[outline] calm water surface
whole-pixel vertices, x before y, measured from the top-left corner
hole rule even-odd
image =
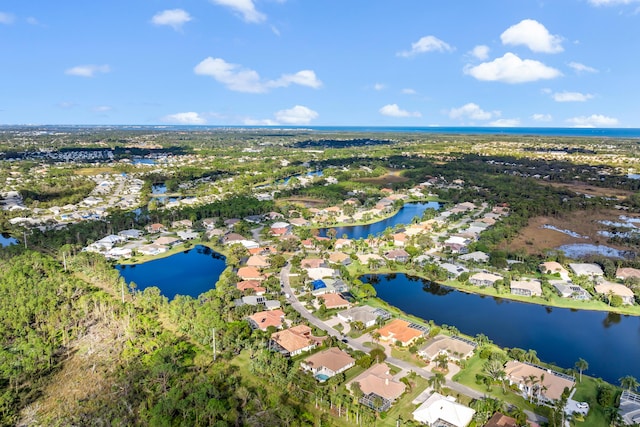
[[[618,385],[618,379],[628,374],[640,379],[640,317],[626,316],[603,312],[565,309],[518,302],[461,292],[454,289],[441,286],[428,281],[402,274],[392,275],[366,275],[360,279],[375,286],[379,298],[405,312],[436,323],[455,326],[463,333],[473,336],[482,332],[500,346],[536,350],[541,360],[553,363],[564,368],[572,368],[579,357],[585,359],[589,364],[588,374]]]
[[[421,217],[425,210],[429,208],[439,210],[441,206],[439,202],[415,202],[411,203],[407,203],[399,210],[397,214],[381,221],[366,225],[336,227],[332,227],[337,231],[336,237],[341,238],[344,234],[350,239],[366,238],[371,235],[381,234],[385,229],[389,227],[393,228],[397,225],[409,225],[414,217]],[[324,228],[320,230],[319,235],[325,237],[327,232],[328,228]]]
[[[0,233],[0,247],[8,246],[17,244],[18,240],[14,238],[7,234],[2,233],[1,235]]]
[[[188,295],[196,298],[201,294],[214,288],[219,277],[226,267],[224,256],[202,245],[198,245],[191,249],[163,258],[136,265],[117,265],[116,267],[127,283],[134,282],[138,290],[143,290],[148,287],[154,286],[159,288],[162,294],[171,300],[177,295]]]

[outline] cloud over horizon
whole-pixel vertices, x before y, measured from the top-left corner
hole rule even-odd
[[[195,74],[209,76],[226,86],[229,90],[248,93],[265,93],[273,88],[286,87],[292,84],[309,87],[317,89],[323,84],[317,78],[314,71],[310,70],[302,70],[292,74],[283,74],[280,78],[273,80],[263,80],[256,71],[242,67],[241,65],[229,63],[221,58],[208,57],[194,67]]]
[[[296,105],[289,109],[282,110],[275,112],[275,117],[278,122],[283,124],[296,125],[301,125],[308,124],[319,116],[317,112],[308,108],[307,106]]]
[[[182,112],[168,115],[163,117],[162,120],[164,122],[176,124],[191,125],[199,125],[206,124],[206,120],[199,114],[195,112]]]
[[[610,127],[617,126],[619,123],[618,119],[598,114],[593,114],[590,116],[581,116],[568,119],[567,118],[567,122],[571,124],[575,127]]]
[[[497,58],[490,62],[485,62],[475,66],[465,66],[464,73],[483,81],[495,81],[513,84],[530,82],[545,79],[552,79],[563,75],[560,71],[554,68],[547,66],[539,61],[527,59],[523,60],[511,52],[507,52],[503,57]]]
[[[406,110],[400,109],[397,104],[387,104],[379,109],[380,114],[391,117],[420,117],[422,116],[420,112],[410,112]]]
[[[489,120],[495,117],[498,117],[502,114],[498,111],[489,112],[481,109],[478,104],[472,103],[468,103],[458,108],[452,108],[448,114],[450,118],[455,119],[462,119],[466,118],[474,120]]]

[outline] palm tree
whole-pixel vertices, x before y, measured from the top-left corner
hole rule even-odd
[[[622,388],[626,389],[630,391],[635,391],[640,385],[640,384],[636,378],[632,376],[628,375],[619,379]]]
[[[434,358],[435,363],[436,361],[436,366],[445,372],[448,368],[448,361],[449,359],[447,354],[442,353],[440,354]]]
[[[443,385],[445,384],[446,380],[445,376],[441,373],[438,372],[428,379],[428,384],[432,387],[435,392],[440,392],[442,388]]]
[[[579,358],[577,362],[575,364],[575,368],[579,370],[579,382],[583,381],[582,380],[582,372],[588,370],[589,366],[588,362],[585,360],[581,358]]]

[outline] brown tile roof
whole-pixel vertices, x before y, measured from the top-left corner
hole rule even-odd
[[[311,328],[305,325],[297,325],[297,326],[272,334],[271,339],[284,349],[291,353],[303,349],[312,345],[316,345],[324,340],[324,338],[311,336]]]
[[[343,351],[336,347],[333,347],[317,353],[305,359],[304,363],[315,369],[319,369],[321,367],[325,367],[334,372],[338,372],[345,367],[354,363],[355,359]]]
[[[389,367],[383,363],[374,365],[366,371],[361,374],[348,383],[349,386],[355,382],[359,383],[361,389],[365,395],[372,393],[392,401],[398,398],[405,390],[405,384],[395,381],[392,375],[389,374]]]
[[[319,298],[323,299],[326,307],[328,309],[347,307],[349,307],[349,302],[340,295],[335,293],[330,293],[326,294],[319,295]]]
[[[284,316],[284,311],[277,309],[279,310],[265,311],[259,312],[249,317],[260,330],[266,330],[269,326],[273,326],[277,328],[281,327]]]
[[[239,277],[244,280],[263,280],[264,278],[258,269],[254,267],[243,267],[239,268],[237,273],[238,277]]]
[[[525,379],[534,376],[539,382],[544,374],[543,386],[547,388],[542,394],[549,399],[554,400],[560,399],[565,387],[572,388],[576,382],[554,375],[553,372],[543,370],[543,369],[517,361],[509,361],[505,366],[505,371],[508,377],[514,382],[520,384],[525,384]]]
[[[395,319],[388,324],[384,326],[377,331],[383,339],[387,340],[391,339],[394,341],[400,341],[404,346],[410,343],[414,340],[422,336],[422,332],[418,330],[409,327],[410,323],[401,319]]]
[[[257,294],[263,293],[267,290],[264,287],[260,286],[260,282],[256,280],[244,280],[246,281],[241,281],[236,284],[237,289],[243,292],[246,290],[252,289]]]

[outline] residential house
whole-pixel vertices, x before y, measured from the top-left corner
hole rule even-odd
[[[483,427],[520,427],[516,419],[503,414],[497,411],[489,420]]]
[[[344,253],[340,252],[334,252],[329,255],[329,262],[346,266],[351,264],[351,260],[350,256]]]
[[[569,272],[559,263],[554,261],[550,261],[548,262],[543,262],[538,266],[539,270],[542,274],[559,274],[560,278],[564,280],[570,280]]]
[[[489,261],[489,255],[484,252],[480,251],[477,251],[469,253],[462,255],[457,258],[464,261],[471,261],[481,263],[485,263]]]
[[[404,383],[395,380],[391,374],[387,365],[383,363],[377,363],[345,385],[349,390],[353,389],[355,383],[357,383],[364,396],[360,400],[361,403],[373,408],[376,397],[382,398],[382,405],[375,409],[383,411],[389,409],[391,403],[400,397],[404,392],[406,387]]]
[[[226,233],[221,239],[221,243],[225,245],[236,244],[240,243],[245,240],[246,240],[245,237],[237,233]]]
[[[472,341],[457,337],[442,335],[437,335],[431,339],[419,349],[418,354],[423,358],[429,361],[433,361],[439,354],[446,354],[450,360],[463,360],[472,356],[477,344]]]
[[[147,226],[146,229],[148,233],[155,234],[167,231],[166,227],[162,224],[158,223],[152,223]]]
[[[505,372],[510,384],[515,385],[527,396],[535,398],[543,401],[552,402],[560,399],[566,387],[570,390],[575,386],[575,379],[569,376],[536,366],[530,364],[517,361],[509,361],[505,366]]]
[[[591,298],[591,295],[586,290],[579,286],[574,284],[570,281],[558,280],[550,280],[549,282],[556,290],[561,297],[565,298],[569,298],[577,300],[587,300]]]
[[[274,222],[270,227],[270,231],[271,235],[276,236],[280,236],[288,234],[291,230],[291,226],[289,223],[285,222]]]
[[[348,308],[351,304],[339,294],[335,293],[326,293],[318,296],[318,297],[323,303],[327,309],[331,309]]]
[[[403,249],[396,249],[386,252],[384,255],[386,259],[397,262],[404,263],[408,262],[410,258],[410,254]]]
[[[437,265],[447,271],[449,277],[451,278],[455,278],[461,275],[462,273],[469,272],[469,270],[465,267],[449,263],[444,262],[442,262]],[[414,258],[414,262],[418,259]]]
[[[461,404],[457,403],[455,398],[451,396],[446,397],[436,392],[435,392],[412,413],[414,420],[432,427],[440,427],[444,426],[451,427],[465,427],[469,425],[473,418],[475,410]]]
[[[640,279],[640,269],[632,268],[622,268],[622,267],[617,269],[616,274],[616,278],[623,280],[629,279],[631,278]]]
[[[493,286],[498,280],[502,280],[504,278],[498,275],[486,272],[480,272],[473,275],[469,278],[470,283],[477,286]]]
[[[197,232],[192,231],[188,230],[189,231],[177,231],[176,233],[181,240],[185,241],[198,239],[201,235]]]
[[[610,295],[616,295],[622,298],[623,304],[631,305],[634,303],[635,297],[633,291],[624,285],[605,281],[593,287],[598,294],[606,295],[608,299]]]
[[[240,267],[237,272],[237,276],[244,281],[252,281],[250,280],[261,281],[265,279],[265,278],[256,267],[250,267],[244,266],[246,267]]]
[[[399,343],[403,346],[409,346],[416,340],[422,336],[425,331],[414,327],[410,322],[400,319],[395,319],[376,331],[380,334],[380,339],[384,341],[389,341],[392,343]]]
[[[129,229],[127,230],[123,230],[119,232],[118,233],[119,236],[123,237],[128,240],[137,239],[141,237],[143,232],[141,230],[133,229]]]
[[[403,232],[399,233],[397,233],[392,235],[393,239],[393,242],[394,246],[400,247],[404,247],[407,243],[408,238],[406,234]]]
[[[244,293],[244,292],[248,290],[252,291],[256,295],[262,295],[266,292],[266,288],[260,286],[261,281],[253,280],[245,280],[243,281],[239,281],[236,285],[237,289]]]
[[[329,268],[322,267],[320,268],[310,268],[306,269],[308,275],[310,279],[315,280],[321,279],[329,277],[330,278],[336,276],[336,270]]]
[[[626,425],[635,425],[640,424],[640,394],[635,393],[628,390],[624,390],[620,398],[619,410],[618,411]]]
[[[332,347],[308,357],[301,362],[301,368],[312,373],[317,378],[325,380],[347,370],[355,365],[355,359],[345,352],[336,347]]]
[[[169,236],[162,236],[157,239],[153,242],[155,245],[159,245],[170,246],[176,245],[183,242],[179,239],[180,238]]]
[[[254,329],[259,329],[265,331],[271,326],[276,328],[281,329],[284,319],[285,313],[281,310],[266,310],[254,314],[249,317],[250,326]]]
[[[137,252],[143,255],[147,255],[152,256],[158,255],[168,251],[169,248],[167,246],[152,244],[148,245],[146,245],[140,246],[137,250]]]
[[[538,280],[529,279],[527,280],[511,280],[510,285],[511,293],[515,295],[530,296],[542,296],[542,291],[541,282]]]
[[[353,242],[351,239],[337,238],[334,244],[334,249],[339,250],[351,246]]]
[[[596,277],[601,277],[605,275],[602,269],[599,265],[591,263],[572,263],[568,266],[576,276],[588,276],[593,278]]]
[[[299,227],[300,226],[307,226],[311,223],[309,221],[301,217],[297,218],[292,218],[288,221],[291,225]]]
[[[276,332],[271,335],[270,348],[278,350],[286,356],[294,356],[310,350],[316,347],[325,339],[321,337],[315,337],[310,333],[312,332],[311,328],[305,325],[299,325],[282,331]]]
[[[257,255],[252,255],[247,259],[246,264],[249,267],[254,267],[258,269],[261,269],[268,268],[270,265],[268,258],[262,255],[256,254]]]
[[[179,220],[171,222],[171,228],[175,229],[180,228],[185,228],[189,229],[193,227],[193,224],[191,220],[187,219],[182,219],[184,220]]]
[[[386,311],[368,306],[357,306],[338,313],[338,318],[343,321],[348,322],[361,322],[365,328],[373,326],[381,315],[387,319],[389,315]]]
[[[206,218],[202,220],[202,221],[203,226],[208,230],[210,230],[216,228],[216,223],[217,225],[218,219],[216,218]]]
[[[301,260],[300,267],[304,269],[313,269],[317,268],[326,267],[326,265],[324,259],[320,258],[308,258]]]

